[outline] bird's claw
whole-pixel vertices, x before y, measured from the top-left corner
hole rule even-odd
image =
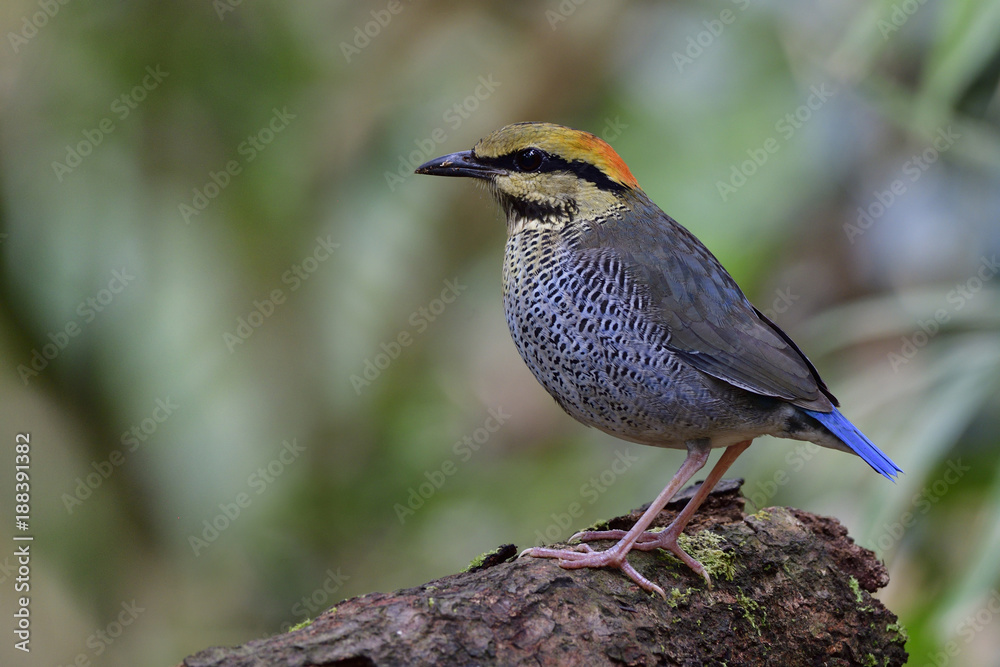
[[[624,553],[618,553],[614,547],[605,551],[595,551],[586,544],[581,544],[571,549],[552,549],[536,547],[524,550],[520,555],[541,558],[555,558],[559,566],[568,569],[593,568],[607,567],[620,569],[627,576],[644,590],[657,593],[666,599],[664,589],[637,572],[627,561]]]
[[[645,590],[657,592],[664,596],[663,589],[639,574],[625,559],[625,553],[620,554],[617,546],[601,552],[594,551],[586,542],[602,540],[622,540],[627,532],[619,529],[607,531],[582,531],[573,535],[570,540],[583,542],[570,549],[550,549],[540,548],[526,549],[521,555],[529,555],[535,557],[556,558],[560,566],[569,569],[588,567],[612,567],[620,569]],[[669,529],[658,531],[646,531],[640,534],[631,546],[634,550],[647,551],[663,549],[671,553],[704,579],[708,587],[712,586],[711,576],[703,565],[684,551],[677,542],[677,535],[673,529]]]

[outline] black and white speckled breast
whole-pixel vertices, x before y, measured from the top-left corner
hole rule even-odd
[[[667,347],[670,334],[651,317],[647,291],[630,276],[614,253],[597,249],[579,250],[571,233],[535,223],[512,226],[506,247],[503,275],[505,315],[514,343],[533,375],[568,413],[582,422],[631,441],[667,447],[683,447],[687,440],[710,437],[722,430],[742,431],[759,427],[761,414],[747,422],[746,415],[731,409],[736,390],[693,369]]]

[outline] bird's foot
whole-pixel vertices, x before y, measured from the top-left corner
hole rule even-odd
[[[633,581],[646,591],[655,592],[665,598],[665,593],[662,588],[637,572],[626,560],[628,549],[621,542],[605,551],[595,552],[589,545],[581,544],[571,549],[553,549],[537,547],[524,550],[519,556],[529,556],[539,558],[555,558],[559,566],[567,569],[594,568],[606,567],[619,569]]]
[[[672,526],[660,531],[646,531],[639,534],[631,548],[642,551],[650,551],[656,549],[663,549],[673,554],[700,576],[711,586],[711,577],[703,565],[684,551],[676,541],[681,531],[675,531]],[[583,543],[600,540],[622,540],[628,532],[621,530],[608,530],[606,531],[584,531],[576,533],[571,537],[569,541],[579,541]]]

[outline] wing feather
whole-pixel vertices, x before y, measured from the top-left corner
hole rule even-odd
[[[837,404],[809,360],[786,334],[751,304],[733,279],[706,247],[698,239],[650,202],[652,209],[627,224],[620,219],[610,219],[590,227],[577,241],[576,253],[579,261],[589,263],[600,257],[611,258],[646,291],[643,316],[663,331],[663,343],[698,370],[748,391],[785,400],[804,408],[827,412]]]

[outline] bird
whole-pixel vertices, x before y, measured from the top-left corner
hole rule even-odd
[[[892,482],[903,471],[837,409],[839,404],[812,364],[790,337],[750,302],[730,274],[702,242],[647,197],[623,159],[604,140],[588,132],[542,121],[510,124],[482,138],[472,149],[428,160],[414,171],[419,174],[469,178],[485,185],[506,216],[507,237],[503,263],[503,298],[506,320],[516,349],[536,379],[568,414],[584,424],[633,443],[687,451],[681,467],[630,530],[585,531],[572,536],[573,548],[530,547],[521,556],[555,559],[562,568],[618,568],[644,590],[666,595],[662,588],[637,571],[626,559],[630,550],[666,549],[712,585],[709,572],[677,543],[682,531],[732,463],[760,435],[806,441],[855,454]],[[661,509],[705,465],[714,448],[723,448],[722,456],[672,523],[660,531],[648,530]],[[598,552],[588,542],[616,540],[612,547]]]

